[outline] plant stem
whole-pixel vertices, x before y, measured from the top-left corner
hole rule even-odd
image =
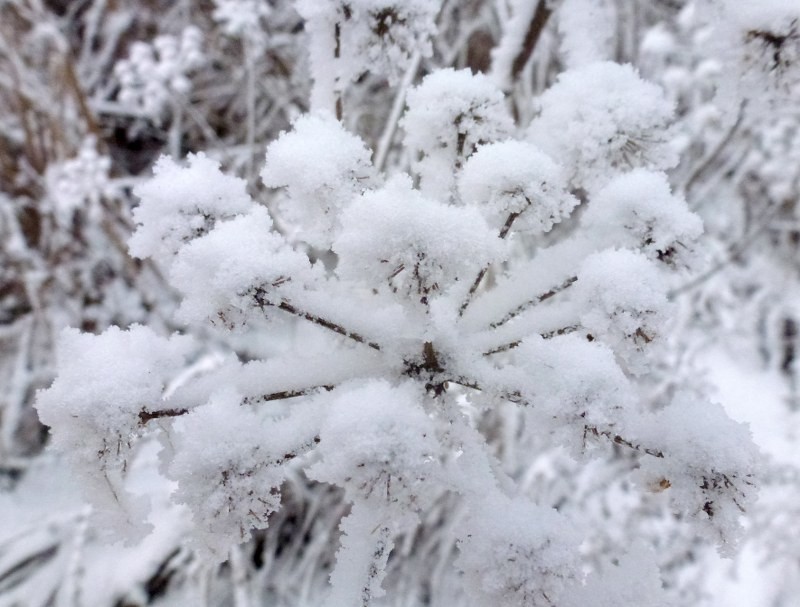
[[[521,304],[509,312],[500,320],[490,324],[491,329],[498,328],[528,309],[552,297],[558,293],[565,290],[577,281],[577,277],[574,276],[567,279],[562,283],[552,288],[546,292],[535,297]]]

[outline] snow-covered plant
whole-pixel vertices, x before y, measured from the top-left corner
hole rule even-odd
[[[352,81],[369,72],[383,76],[393,83],[398,81],[412,62],[415,53],[428,58],[432,52],[430,38],[435,32],[435,21],[441,2],[437,0],[298,0],[297,9],[305,20],[307,30],[311,35],[309,45],[312,75],[315,81],[312,108],[333,110],[336,99]]]
[[[466,159],[481,145],[505,139],[512,133],[513,121],[502,94],[483,74],[472,75],[468,70],[440,70],[426,77],[419,86],[408,93],[408,109],[403,119],[404,143],[421,181],[420,189],[428,195],[448,200],[455,186],[456,175]]]
[[[261,173],[265,186],[283,189],[278,204],[281,215],[290,225],[304,231],[299,236],[311,245],[326,249],[330,248],[333,236],[340,228],[341,212],[352,199],[370,185],[374,177],[369,150],[358,137],[350,133],[329,114],[305,115],[296,120],[291,135],[285,134],[270,145],[270,162]],[[295,161],[299,155],[306,157],[308,162],[299,164]],[[331,150],[338,150],[339,154],[331,154]]]
[[[161,118],[175,96],[187,94],[191,88],[190,74],[204,63],[204,58],[201,47],[202,43],[202,35],[199,29],[190,26],[185,28],[180,36],[160,35],[151,44],[140,42],[132,44],[129,57],[118,62],[115,68],[115,75],[119,83],[118,100],[123,105],[157,120]]]
[[[571,171],[570,179],[573,186],[589,189],[603,184],[615,175],[637,167],[659,170],[671,168],[678,161],[669,144],[668,126],[671,120],[673,108],[659,87],[642,79],[632,66],[606,62],[588,64],[561,74],[557,82],[540,97],[541,115],[529,126],[528,137]],[[575,103],[575,99],[582,96],[582,103]]]
[[[58,377],[38,398],[38,412],[81,475],[98,512],[140,532],[147,515],[141,500],[127,494],[124,478],[142,444],[158,439],[162,474],[176,485],[172,497],[192,518],[192,546],[212,559],[223,560],[231,546],[267,527],[282,505],[284,480],[297,474],[341,489],[347,504],[326,606],[371,605],[385,593],[386,571],[400,537],[413,538],[436,505],[451,499],[463,521],[440,532],[459,554],[449,559],[467,582],[452,604],[584,606],[589,589],[610,604],[664,604],[655,556],[640,546],[603,555],[605,566],[586,576],[580,548],[592,525],[574,512],[566,513],[505,469],[489,422],[503,409],[519,419],[519,440],[537,446],[530,458],[561,448],[580,466],[590,466],[620,449],[635,463],[628,477],[644,496],[675,513],[728,554],[740,535],[738,516],[752,504],[758,457],[746,427],[727,418],[719,407],[688,388],[652,407],[639,380],[652,370],[654,349],[667,340],[672,312],[668,288],[691,264],[700,222],[659,171],[674,161],[666,136],[671,108],[658,87],[644,81],[631,66],[603,62],[566,71],[541,98],[541,113],[522,137],[500,92],[487,77],[450,69],[434,71],[409,93],[402,124],[409,167],[384,175],[373,165],[366,144],[326,110],[304,115],[268,147],[262,177],[277,193],[273,216],[248,195],[244,181],[224,174],[219,164],[195,154],[184,167],[169,159],[159,161],[154,178],[139,187],[131,253],[157,263],[182,299],[176,318],[190,335],[209,335],[225,351],[215,365],[186,370],[205,350],[202,342],[137,326],[95,336],[65,333]],[[434,3],[301,3],[313,35],[311,52],[342,58],[355,49],[372,48],[394,66],[429,26]],[[260,343],[289,322],[298,328],[290,344],[276,353]],[[318,79],[318,96],[337,88]],[[356,76],[366,65],[342,62]],[[250,337],[246,358],[235,346]]]
[[[224,32],[230,36],[238,36],[243,35],[251,39],[258,38],[262,30],[261,20],[270,17],[270,7],[267,0],[214,0],[215,8],[212,14],[214,19],[220,24]]]
[[[741,5],[730,0],[711,0],[709,4],[707,17],[713,30],[712,37],[712,46],[731,69],[722,74],[720,93],[724,96],[723,103],[743,99],[755,104],[763,104],[772,109],[796,95],[800,84],[800,7],[792,0],[767,0],[757,6]]]
[[[109,181],[110,158],[99,154],[96,148],[95,138],[87,138],[76,156],[62,163],[49,167],[47,176],[48,194],[56,208],[56,213],[64,225],[68,225],[72,220],[74,210],[84,206],[94,219],[98,219],[100,215],[99,203],[101,198],[112,190]]]

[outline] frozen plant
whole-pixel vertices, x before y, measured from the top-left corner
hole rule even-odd
[[[570,173],[572,186],[587,189],[601,185],[615,175],[637,167],[666,171],[678,162],[669,144],[669,127],[672,117],[673,107],[658,86],[643,80],[632,66],[608,62],[588,63],[562,73],[555,84],[539,98],[540,115],[529,127],[529,138],[564,165]]]
[[[414,54],[428,58],[432,53],[430,38],[435,31],[435,19],[439,11],[441,0],[298,0],[297,9],[306,22],[305,26],[310,35],[309,48],[312,76],[316,84],[311,99],[313,108],[333,110],[336,101],[348,84],[368,72],[384,76],[392,83],[397,82],[413,62]]]
[[[742,99],[767,111],[774,110],[788,100],[794,99],[800,89],[800,6],[792,0],[766,0],[756,5],[742,4],[729,0],[709,0],[701,4],[704,16],[712,29],[709,45],[713,53],[719,56],[731,68],[718,75],[720,105],[735,112],[738,100]]]
[[[58,164],[50,165],[47,174],[48,195],[55,207],[55,213],[64,225],[68,225],[72,220],[73,213],[76,209],[85,208],[90,216],[96,219],[101,212],[98,206],[102,197],[112,191],[109,176],[111,161],[109,157],[99,154],[96,148],[97,142],[93,137],[89,137],[83,143],[76,156]]]
[[[202,35],[198,28],[190,26],[185,28],[179,37],[168,35],[160,35],[150,44],[143,42],[137,42],[132,45],[129,57],[118,62],[114,71],[119,84],[118,99],[122,105],[157,120],[161,118],[175,95],[186,95],[191,89],[190,73],[202,65],[204,61],[201,47]]]
[[[244,35],[251,38],[257,38],[261,32],[261,20],[267,18],[270,14],[270,7],[267,0],[214,0],[215,8],[213,12],[213,17],[221,26],[226,35],[233,36]]]
[[[567,70],[541,98],[540,114],[522,138],[499,89],[486,77],[451,69],[434,71],[409,93],[402,123],[410,169],[384,175],[372,164],[368,147],[326,107],[303,117],[268,146],[262,178],[276,193],[275,217],[249,196],[244,180],[223,174],[219,163],[197,154],[185,166],[164,157],[151,181],[139,186],[131,254],[157,263],[182,299],[175,318],[187,335],[164,336],[150,327],[113,328],[97,336],[68,331],[62,336],[58,378],[36,401],[41,418],[80,475],[98,516],[114,531],[134,538],[146,531],[147,503],[127,490],[125,477],[143,444],[159,440],[162,474],[176,485],[171,498],[187,510],[193,529],[189,542],[205,558],[220,561],[281,509],[284,482],[290,475],[339,488],[348,504],[324,606],[378,605],[390,559],[412,558],[394,547],[399,537],[413,538],[435,505],[451,499],[462,522],[440,531],[458,553],[451,563],[467,582],[453,604],[584,606],[588,592],[611,605],[667,605],[654,553],[640,544],[603,555],[604,566],[587,574],[581,549],[591,524],[575,510],[565,512],[506,471],[487,419],[502,408],[519,417],[518,434],[542,451],[559,448],[586,468],[621,449],[635,464],[628,480],[681,518],[726,554],[735,549],[740,533],[739,516],[753,504],[759,457],[746,428],[693,390],[678,391],[655,408],[646,398],[639,379],[652,371],[653,351],[667,339],[672,312],[668,288],[691,264],[702,225],[660,171],[675,161],[667,144],[671,107],[658,87],[643,80],[632,66],[603,62]],[[375,49],[379,71],[407,57],[412,39],[429,27],[433,3],[362,2],[301,3],[312,35],[312,58],[323,49],[336,61],[361,45]],[[298,327],[288,348],[271,355],[264,346],[239,357],[238,339],[269,340],[270,332],[291,321]],[[210,335],[224,352],[214,365],[191,366],[206,349],[194,336]],[[315,96],[331,100],[345,83],[317,80]],[[343,63],[355,76],[367,66]]]

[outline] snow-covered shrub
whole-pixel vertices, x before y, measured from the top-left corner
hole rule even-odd
[[[457,357],[475,350],[499,362],[482,376],[482,392],[465,391],[452,414],[467,415],[479,435],[438,444],[463,459],[461,444],[482,439],[495,460],[494,475],[506,472],[520,488],[520,509],[544,520],[553,508],[579,529],[581,566],[591,570],[582,587],[564,591],[561,604],[655,604],[661,578],[670,593],[684,592],[707,574],[707,549],[743,506],[772,562],[796,568],[796,476],[773,471],[767,498],[755,509],[728,485],[753,482],[712,457],[720,444],[692,431],[697,409],[709,411],[691,366],[710,343],[785,379],[755,398],[741,397],[757,421],[775,401],[787,436],[796,416],[800,314],[798,311],[798,119],[794,105],[797,3],[791,1],[358,3],[359,17],[345,21],[346,4],[330,2],[317,76],[338,78],[324,112],[307,113],[307,42],[318,42],[310,22],[302,23],[290,0],[221,0],[201,3],[11,0],[0,7],[0,603],[47,604],[55,596],[83,605],[247,603],[240,595],[283,607],[312,599],[326,583],[338,544],[343,561],[362,554],[361,566],[336,573],[354,580],[372,566],[367,548],[375,528],[387,574],[370,579],[370,593],[385,602],[458,606],[463,579],[449,567],[458,543],[472,579],[512,579],[489,569],[478,572],[468,554],[464,521],[490,545],[486,503],[506,505],[518,497],[468,501],[449,490],[422,495],[416,489],[401,525],[384,525],[371,505],[355,509],[338,542],[335,528],[352,507],[344,496],[353,485],[330,472],[330,484],[308,480],[305,445],[330,462],[335,443],[313,444],[329,406],[350,403],[327,389],[346,385],[363,395],[368,390],[416,394],[437,382],[408,382],[376,332],[392,336],[393,355],[422,367],[427,358],[405,328],[417,317],[437,317],[431,333],[437,365],[449,370]],[[197,405],[197,415],[147,417],[146,428],[116,418],[119,436],[130,436],[127,454],[121,442],[119,462],[106,461],[120,499],[142,491],[142,468],[153,467],[157,444],[169,480],[145,474],[156,533],[129,549],[101,547],[94,539],[98,525],[115,528],[142,521],[147,505],[140,498],[122,518],[95,464],[81,483],[97,490],[97,517],[87,523],[79,501],[59,501],[54,480],[74,479],[49,457],[29,460],[47,439],[29,406],[37,389],[52,382],[54,337],[64,325],[102,333],[111,324],[143,323],[163,337],[176,328],[196,338],[163,390],[176,413]],[[602,85],[554,103],[568,118],[553,120],[547,136],[520,137],[531,121],[546,121],[542,91],[600,59],[632,62],[678,112],[671,133],[656,128],[681,163],[664,173],[618,161],[614,146],[581,134],[559,150],[569,124],[592,112]],[[447,127],[457,86],[432,102],[445,113],[415,134],[428,148],[401,146],[405,94],[420,80],[467,67],[506,79],[497,108],[515,119],[490,137]],[[160,121],[123,102],[113,69],[141,41],[158,65],[157,39],[197,27],[205,61],[163,89]],[[681,447],[661,440],[664,427],[681,425],[689,449],[709,467],[701,474],[691,461],[663,467],[657,455]],[[311,420],[301,449],[271,438],[306,424],[284,397],[306,390],[314,372],[315,393],[303,397]],[[578,184],[570,145],[596,153],[597,167],[609,159],[620,165]],[[136,220],[162,228],[130,247],[147,260],[126,257],[132,208],[140,197]],[[253,537],[222,567],[203,568],[192,556],[194,549],[223,558],[230,540]],[[37,508],[18,507],[13,487],[27,487]],[[791,602],[793,574],[771,585]],[[441,462],[424,461],[425,493]],[[80,409],[92,437],[103,421]],[[180,319],[172,315],[173,288],[183,293]],[[263,190],[257,165],[270,141]],[[169,501],[205,503],[191,515]],[[359,583],[336,582],[347,602]],[[334,348],[327,332],[352,342],[352,348]],[[359,469],[352,483],[366,483],[376,470]],[[421,11],[404,24],[390,10]],[[462,287],[456,306],[442,298],[444,292]],[[382,26],[369,7],[398,7],[387,11]],[[641,425],[623,415],[641,403]],[[196,526],[186,547],[178,547],[186,526]],[[163,151],[158,179],[145,177]],[[643,256],[662,271],[655,274],[636,262]],[[478,376],[481,363],[457,358]],[[463,240],[461,257],[444,254]],[[206,482],[224,468],[229,480]],[[248,311],[255,296],[264,317]]]
[[[177,486],[171,497],[191,516],[192,543],[208,556],[221,561],[229,548],[268,526],[283,502],[283,479],[298,475],[339,488],[347,505],[326,605],[373,605],[384,593],[390,559],[412,558],[394,545],[425,527],[429,513],[450,499],[463,522],[439,530],[442,542],[458,550],[447,558],[468,583],[451,601],[504,606],[582,604],[588,588],[628,605],[666,603],[652,556],[639,546],[627,556],[624,546],[599,556],[605,566],[586,577],[581,547],[592,525],[573,510],[566,512],[506,469],[489,422],[503,409],[525,421],[521,433],[537,442],[538,454],[565,447],[578,466],[588,467],[621,449],[633,463],[625,478],[727,553],[740,538],[738,516],[752,505],[758,456],[745,427],[693,392],[677,392],[653,407],[640,379],[653,369],[654,351],[668,336],[672,311],[666,292],[689,263],[701,223],[658,172],[674,161],[666,141],[671,107],[657,86],[643,81],[632,67],[602,62],[567,72],[541,98],[542,114],[521,141],[502,92],[486,77],[449,69],[432,72],[410,91],[402,125],[412,174],[376,175],[365,144],[327,111],[305,115],[268,147],[263,179],[278,191],[277,215],[290,228],[278,230],[267,209],[251,199],[244,186],[202,155],[190,156],[187,167],[162,158],[152,179],[141,186],[131,253],[157,263],[182,300],[176,317],[188,333],[214,336],[215,347],[229,350],[215,363],[187,375],[182,369],[202,354],[203,345],[180,336],[164,337],[140,327],[93,336],[67,333],[62,339],[67,354],[60,375],[36,405],[57,441],[88,478],[89,497],[117,507],[130,523],[142,522],[141,501],[131,501],[123,481],[129,457],[152,437],[160,441],[161,472]],[[361,34],[346,29],[358,10],[374,18],[374,5],[327,3],[301,5],[311,23],[312,55],[341,35],[342,49]],[[233,333],[265,339],[289,320],[299,325],[289,346],[278,354],[237,355]],[[396,24],[426,30],[430,11],[421,16],[403,13]],[[89,364],[93,380],[69,392]],[[407,54],[406,37],[392,51]],[[620,580],[634,575],[636,592]]]

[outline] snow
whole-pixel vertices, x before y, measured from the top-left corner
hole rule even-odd
[[[312,268],[306,256],[289,247],[280,235],[271,230],[272,222],[264,207],[255,207],[247,214],[219,223],[208,233],[194,240],[180,249],[170,270],[170,280],[184,297],[176,316],[184,322],[216,325],[224,331],[246,326],[254,308],[260,306],[268,318],[275,314],[268,308],[280,305],[287,291],[302,289],[304,282],[313,280]]]
[[[158,120],[175,95],[186,95],[190,90],[192,85],[189,75],[202,66],[205,60],[202,49],[202,33],[197,27],[187,27],[181,33],[180,37],[168,35],[157,36],[151,44],[136,41],[131,47],[130,56],[116,64],[114,72],[120,84],[118,97],[121,104]]]
[[[70,225],[75,209],[85,208],[93,218],[100,214],[101,197],[111,192],[109,173],[111,162],[109,157],[98,153],[95,137],[86,137],[77,155],[62,163],[49,166],[46,178],[48,195],[55,205],[57,214],[65,225]]]
[[[411,512],[424,508],[433,493],[430,489],[440,482],[439,461],[443,454],[434,433],[434,426],[422,407],[424,393],[415,382],[405,382],[395,386],[380,380],[346,384],[336,392],[327,407],[326,416],[321,428],[316,452],[320,460],[308,469],[312,479],[343,486],[350,502],[367,501],[385,512],[388,521],[398,524]]]
[[[375,180],[369,152],[362,140],[349,132],[330,115],[325,113],[300,116],[295,122],[291,132],[284,133],[267,147],[266,163],[261,173],[265,185],[274,188],[285,188],[286,197],[279,201],[279,212],[287,223],[302,226],[301,239],[321,249],[328,249],[339,230],[339,215],[355,196],[365,191]]]
[[[337,273],[344,278],[363,282],[375,287],[387,281],[404,298],[414,294],[420,298],[438,290],[445,290],[457,280],[470,280],[485,266],[504,257],[506,253],[503,243],[475,209],[452,207],[427,198],[411,187],[409,176],[400,175],[393,178],[381,189],[364,195],[353,203],[342,215],[343,230],[332,249],[341,257]]]
[[[87,500],[95,505],[94,517],[108,535],[116,526],[122,535],[142,533],[147,513],[146,503],[121,492],[128,465],[132,462],[140,440],[145,431],[140,416],[143,412],[155,413],[170,408],[162,399],[162,394],[170,380],[184,365],[196,346],[190,338],[176,335],[169,338],[160,337],[149,328],[135,325],[125,332],[113,326],[101,335],[82,334],[72,329],[65,330],[59,339],[58,356],[61,373],[49,388],[38,395],[36,405],[41,420],[53,428],[51,435],[53,447],[64,455],[85,489]]]
[[[224,32],[228,35],[233,37],[244,34],[253,37],[260,28],[260,20],[268,18],[271,12],[268,0],[214,0],[215,7],[212,14],[213,18],[221,24]]]
[[[591,255],[583,263],[579,271],[575,294],[584,301],[586,306],[580,316],[581,324],[596,338],[612,347],[625,363],[626,369],[635,374],[642,374],[649,369],[647,357],[642,356],[643,351],[663,335],[670,312],[666,294],[666,286],[659,268],[641,253],[625,249],[605,251]]]
[[[583,224],[597,242],[639,249],[651,260],[668,267],[684,268],[694,261],[698,265],[698,253],[692,245],[703,233],[703,226],[700,217],[690,211],[684,198],[672,193],[666,175],[639,168],[621,175],[611,181],[592,198],[582,219]]]
[[[538,100],[540,114],[529,126],[527,138],[564,166],[571,168],[570,180],[573,186],[592,190],[604,185],[615,175],[630,168],[639,167],[660,170],[673,167],[678,161],[669,146],[665,131],[672,120],[673,108],[658,86],[642,79],[632,66],[608,62],[596,62],[560,73],[555,84],[544,92]]]
[[[612,349],[596,341],[588,342],[584,337],[571,334],[546,340],[537,335],[527,338],[513,353],[524,375],[525,396],[530,400],[532,412],[531,420],[539,433],[550,427],[553,443],[564,446],[574,457],[582,457],[587,447],[585,437],[575,430],[575,423],[596,427],[614,426],[621,409],[631,406],[631,384],[617,363]]]
[[[798,27],[800,9],[794,0],[766,0],[755,5],[724,0],[717,0],[701,7],[700,18],[711,26],[712,32],[708,44],[709,54],[717,57],[730,68],[721,72],[717,81],[718,90],[716,101],[733,121],[742,101],[746,101],[755,113],[770,113],[783,106],[796,95],[800,82],[800,70],[797,66],[800,58],[800,33]]]
[[[527,0],[509,0],[508,5],[509,16],[501,21],[502,35],[499,42],[492,50],[492,65],[490,77],[493,83],[499,88],[505,90],[509,88],[512,65],[517,54],[522,45],[530,23],[538,4]]]
[[[415,52],[426,58],[432,54],[431,38],[437,33],[435,19],[441,4],[436,0],[351,0],[345,4],[336,0],[298,0],[295,8],[305,20],[305,28],[309,35],[309,53],[314,84],[311,97],[311,109],[333,111],[337,97],[347,85],[369,71],[386,77],[392,85],[397,84],[412,63]]]
[[[673,97],[683,105],[698,76],[686,68],[660,72],[671,93],[641,78],[634,67],[608,62],[612,27],[634,18],[613,4],[570,0],[550,5],[562,38],[561,57],[538,57],[546,74],[567,67],[534,101],[538,114],[521,140],[531,78],[515,87],[502,80],[534,3],[511,2],[496,14],[510,14],[491,77],[437,66],[463,60],[443,60],[461,7],[449,4],[440,16],[446,34],[431,42],[441,5],[423,0],[299,1],[314,83],[310,109],[275,139],[278,113],[248,131],[248,150],[215,150],[230,169],[200,153],[157,162],[153,177],[137,185],[130,253],[156,263],[131,264],[162,293],[174,291],[178,313],[160,310],[152,323],[174,331],[169,337],[144,326],[108,329],[96,336],[69,330],[60,339],[56,380],[37,399],[41,419],[94,508],[59,519],[56,532],[34,533],[36,548],[56,539],[64,548],[44,569],[67,571],[58,600],[77,589],[83,550],[106,556],[89,528],[140,544],[122,551],[137,586],[172,547],[192,564],[181,583],[189,587],[202,567],[230,580],[233,602],[241,607],[278,572],[291,576],[294,601],[332,606],[413,603],[420,585],[429,596],[457,587],[445,605],[668,605],[695,560],[714,550],[727,557],[741,545],[746,524],[761,532],[763,544],[790,556],[794,505],[781,485],[791,470],[761,457],[747,425],[731,419],[690,365],[698,337],[685,328],[712,322],[713,305],[735,305],[738,283],[714,299],[702,288],[676,304],[667,297],[671,283],[697,268],[702,222],[669,183],[682,183],[685,166],[671,173],[679,146],[689,158],[709,142],[686,134],[720,124],[721,110],[701,100],[673,132]],[[182,127],[180,110],[203,58],[191,32],[132,47],[130,62],[119,69],[120,95],[154,115],[127,115],[150,126],[169,116],[175,149],[195,144],[191,128],[226,139],[203,115],[187,114],[193,127]],[[241,20],[234,22],[233,1],[219,2],[211,26],[232,50],[281,12],[276,4],[236,2]],[[90,199],[107,177],[99,151],[86,149],[71,172]],[[722,191],[726,195],[762,178],[773,181],[779,166],[754,174],[752,164],[705,163],[721,175],[741,171]],[[397,94],[378,154],[387,174],[378,174],[369,157],[384,115],[368,103],[373,92],[381,101]],[[408,94],[401,142],[392,138],[404,96],[390,88],[405,71],[411,84],[418,67],[427,75]],[[267,147],[261,189],[256,185],[252,156],[255,138]],[[123,573],[97,583],[97,597],[126,586]],[[253,541],[269,563],[257,566],[236,544]],[[743,378],[731,400],[758,396]],[[771,1],[780,19],[768,27],[783,26],[791,6]],[[763,419],[753,434],[765,442],[775,427]],[[306,108],[304,100],[269,99],[277,107]],[[779,319],[796,312],[787,288]],[[699,206],[689,175],[680,190]],[[270,76],[257,91],[288,84]],[[766,487],[767,506],[756,503],[757,486]],[[0,574],[15,561],[0,550]],[[648,53],[671,51],[651,38]],[[789,181],[764,193],[792,193]],[[788,436],[780,457],[793,464]],[[254,56],[244,75],[257,82]],[[279,63],[280,39],[267,56]],[[719,381],[734,367],[722,364]]]
[[[469,70],[442,69],[426,76],[419,85],[408,92],[407,101],[408,108],[401,122],[405,133],[404,142],[416,173],[420,176],[421,190],[426,196],[446,201],[452,196],[455,183],[453,172],[461,167],[465,159],[473,153],[478,145],[505,139],[513,131],[513,122],[506,106],[502,92],[484,74],[471,74]]]
[[[526,142],[509,140],[504,142],[481,146],[467,161],[459,177],[458,186],[461,199],[464,203],[478,207],[492,225],[502,229],[510,214],[521,214],[514,222],[514,230],[534,233],[549,232],[553,225],[569,215],[579,201],[568,192],[564,169],[533,145]]]
[[[201,153],[188,155],[188,165],[182,166],[166,156],[159,159],[153,169],[154,177],[136,187],[133,192],[141,200],[132,213],[137,227],[129,242],[130,251],[133,256],[141,258],[152,258],[168,268],[175,253],[186,243],[208,232],[217,220],[228,218],[248,211],[254,204],[247,192],[245,180],[222,173],[219,163]]]
[[[650,607],[674,607],[674,603],[663,597],[662,590],[662,582],[653,551],[642,543],[632,547],[629,552],[601,573],[594,573],[589,575],[585,585],[572,590],[564,604],[567,607],[584,607],[588,605],[595,607],[618,607],[622,605],[646,605]]]
[[[480,597],[487,603],[501,607],[532,604],[544,595],[551,601],[558,601],[567,583],[578,575],[577,548],[580,537],[554,509],[538,506],[521,497],[511,498],[489,496],[474,508],[463,523],[456,566],[463,572],[466,585],[476,597]]]
[[[167,476],[176,481],[178,486],[173,495],[178,502],[184,504],[191,513],[194,525],[191,535],[192,542],[202,554],[218,562],[226,559],[232,543],[248,541],[253,529],[267,528],[269,515],[280,507],[280,488],[285,477],[285,462],[313,445],[314,431],[313,418],[320,413],[315,409],[307,406],[283,419],[266,420],[264,412],[242,404],[242,397],[231,388],[221,388],[212,395],[207,404],[197,407],[189,414],[178,419],[169,435],[168,448],[175,453],[167,468]]]
[[[562,39],[560,50],[565,59],[566,68],[576,68],[596,61],[613,59],[618,17],[616,4],[610,0],[564,0],[559,7],[557,14],[559,33]]]

